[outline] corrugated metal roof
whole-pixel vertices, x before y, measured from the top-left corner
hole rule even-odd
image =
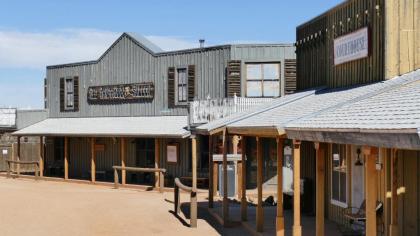
[[[163,137],[184,138],[189,136],[190,132],[186,130],[187,124],[187,116],[152,116],[150,117],[114,117],[92,118],[50,118],[20,130],[13,133],[16,136],[78,136],[101,137],[119,137],[123,136],[128,137]]]
[[[320,113],[294,121],[287,125],[287,129],[302,130],[344,131],[348,130],[360,132],[368,132],[393,133],[404,130],[411,133],[417,133],[420,128],[420,70],[403,75],[399,78],[390,80],[389,82],[406,81],[411,83],[399,84],[395,83],[387,90],[364,99],[345,104],[335,109]]]
[[[282,99],[276,101],[279,105],[269,105],[264,109],[257,109],[247,115],[242,114],[243,117],[238,118],[237,116],[230,119],[228,117],[224,120],[212,122],[198,129],[218,127],[226,127],[232,130],[237,130],[241,129],[254,130],[258,133],[258,130],[275,130],[276,133],[284,133],[286,125],[292,121],[319,113],[332,110],[349,103],[359,101],[394,88],[400,86],[408,84],[416,80],[415,76],[402,76],[389,80],[367,85],[336,89],[327,89],[321,90],[307,96],[298,97],[290,102],[278,102]],[[298,96],[299,93],[294,95]]]
[[[0,128],[4,128],[8,129],[15,128],[16,126],[16,109],[14,108],[0,108]]]

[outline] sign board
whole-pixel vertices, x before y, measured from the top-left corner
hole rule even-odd
[[[8,154],[8,150],[7,149],[3,149],[2,152],[3,155],[7,155]]]
[[[348,62],[364,58],[369,56],[369,28],[365,27],[349,34],[339,37],[334,40],[334,65],[339,65]]]
[[[146,100],[154,98],[154,84],[151,82],[142,82],[144,83],[128,84],[113,85],[101,86],[93,86],[88,88],[88,92],[87,96],[88,102],[92,103],[107,102],[119,102],[141,100]]]
[[[170,163],[175,163],[175,165],[178,161],[178,151],[179,145],[177,144],[168,144],[167,147],[167,162]]]
[[[340,158],[339,154],[333,154],[333,160],[335,161],[339,161],[340,159]]]

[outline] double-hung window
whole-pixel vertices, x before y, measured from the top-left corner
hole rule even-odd
[[[66,78],[65,81],[65,109],[68,110],[73,110],[74,108],[74,79],[72,78]]]
[[[346,145],[338,144],[332,144],[332,151],[331,186],[331,203],[343,207],[347,207],[347,164],[346,149]]]
[[[176,100],[178,104],[186,103],[187,102],[188,94],[188,71],[186,67],[182,67],[184,68],[177,68],[177,79],[176,83],[177,87],[177,96]]]
[[[246,63],[246,93],[247,97],[276,97],[280,96],[280,63]]]

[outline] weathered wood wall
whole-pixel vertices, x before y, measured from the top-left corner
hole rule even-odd
[[[297,53],[297,63],[298,67],[297,76],[297,86],[299,90],[319,86],[327,86],[333,88],[380,81],[384,79],[384,15],[384,0],[351,0],[346,1],[323,14],[302,25],[297,28],[297,45],[296,49]],[[335,66],[334,65],[333,43],[335,38],[352,32],[366,26],[370,28],[371,36],[371,45],[370,56],[366,58]]]

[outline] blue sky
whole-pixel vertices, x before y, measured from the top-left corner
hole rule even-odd
[[[0,1],[0,106],[27,108],[43,108],[43,79],[45,75],[45,66],[55,64],[97,59],[122,32],[134,32],[144,35],[159,46],[166,50],[196,47],[198,38],[206,38],[206,45],[231,43],[274,42],[294,42],[296,26],[316,16],[337,4],[343,0],[299,0],[229,1],[214,0],[210,1],[187,0],[165,1],[134,1],[83,0],[61,1],[57,0],[29,1]]]

